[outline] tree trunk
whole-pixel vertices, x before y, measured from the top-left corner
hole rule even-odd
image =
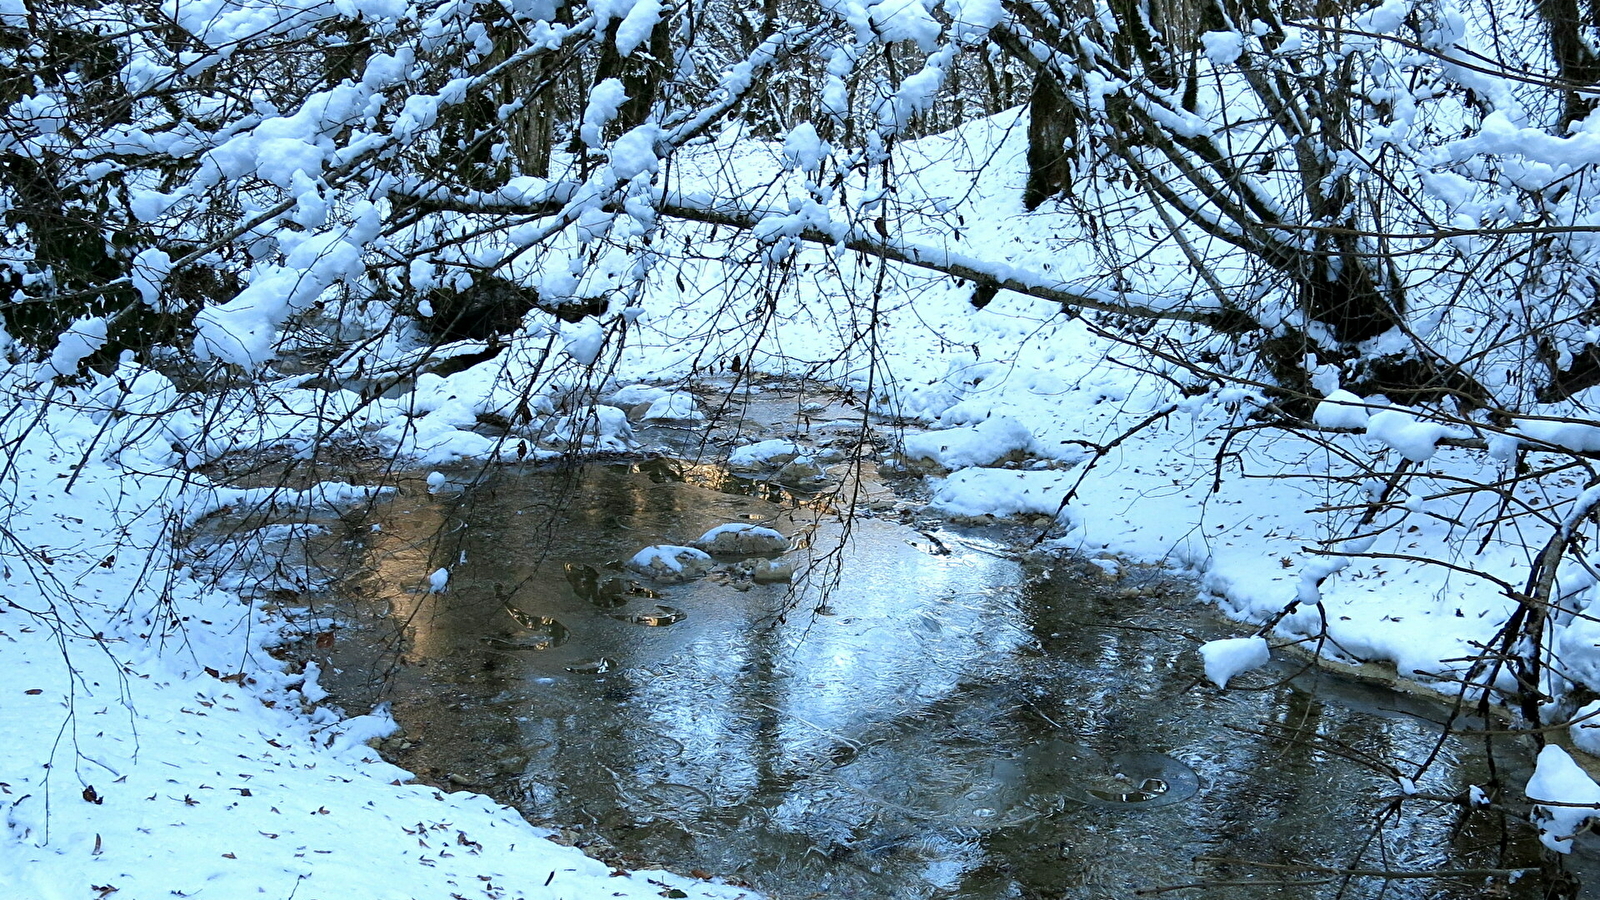
[[[1071,155],[1068,144],[1074,144],[1077,133],[1077,112],[1053,76],[1042,70],[1036,73],[1033,92],[1030,98],[1027,154],[1028,176],[1023,199],[1026,209],[1034,210],[1048,198],[1059,193],[1071,193]]]

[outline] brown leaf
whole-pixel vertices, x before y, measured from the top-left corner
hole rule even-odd
[[[334,632],[330,630],[317,634],[315,641],[315,646],[319,649],[327,649],[333,647],[335,639]]]
[[[30,689],[25,691],[25,694],[30,695],[39,695],[43,693],[42,689]]]
[[[99,795],[92,785],[87,785],[82,792],[82,796],[85,801],[98,805],[103,803],[103,797]]]
[[[223,853],[222,856],[223,858],[232,859],[237,859],[236,855],[233,852]]]

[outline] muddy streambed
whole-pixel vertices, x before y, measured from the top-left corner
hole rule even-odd
[[[870,484],[850,517],[832,500],[712,466],[658,457],[564,466],[483,468],[401,479],[394,494],[361,510],[230,532],[210,548],[253,540],[269,551],[247,578],[304,624],[306,639],[285,652],[318,665],[331,702],[355,715],[384,701],[405,730],[382,746],[386,757],[445,789],[483,790],[617,866],[660,865],[743,880],[779,898],[1131,898],[1140,890],[1208,883],[1163,897],[1536,897],[1538,880],[1487,873],[1385,882],[1276,867],[1306,864],[1342,869],[1479,870],[1538,865],[1537,842],[1495,814],[1413,799],[1395,810],[1393,764],[1406,769],[1436,753],[1438,707],[1281,664],[1243,677],[1225,694],[1202,681],[1197,642],[1238,633],[1181,587],[1156,580],[1104,583],[1079,563],[1023,559],[1004,527],[955,529]],[[649,544],[686,544],[724,523],[756,523],[787,535],[794,583],[751,578],[768,560],[718,557],[710,574],[678,585],[655,582],[620,565]],[[1453,795],[1490,779],[1481,743],[1450,739],[1416,785],[1423,794]],[[450,571],[442,592],[429,578],[442,567]]]

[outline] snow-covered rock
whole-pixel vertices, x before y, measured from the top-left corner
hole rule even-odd
[[[962,516],[1039,514],[1063,517],[1067,512],[1060,510],[1061,500],[1070,486],[1072,475],[1057,471],[1024,471],[972,468],[957,472],[939,482],[935,489],[930,505],[948,514]]]
[[[697,401],[693,395],[687,392],[673,392],[653,400],[640,417],[645,421],[658,421],[691,422],[702,421],[707,417],[699,410]]]
[[[559,446],[576,447],[587,450],[610,451],[626,451],[632,448],[632,428],[624,411],[610,406],[597,405],[585,407],[557,420],[548,441]]]
[[[758,471],[768,468],[780,467],[792,461],[803,454],[803,448],[793,441],[782,439],[773,439],[758,442],[735,449],[729,456],[727,466],[734,471]]]
[[[940,430],[909,436],[904,443],[904,454],[907,461],[929,463],[946,471],[976,466],[989,466],[1004,461],[1021,459],[1037,454],[1037,442],[1032,432],[1020,422],[1008,416],[995,416],[973,427]]]
[[[1224,690],[1229,680],[1236,675],[1258,668],[1270,661],[1269,643],[1262,637],[1248,637],[1216,640],[1205,643],[1199,651],[1204,662],[1206,678]]]
[[[605,404],[624,409],[628,409],[643,403],[651,403],[672,393],[669,389],[646,384],[629,384],[618,389],[605,399]]]
[[[789,549],[789,540],[781,533],[773,529],[746,523],[731,523],[710,529],[692,545],[711,554],[726,556],[751,556],[781,554]]]
[[[1538,757],[1536,767],[1525,788],[1525,795],[1534,802],[1533,821],[1538,830],[1541,842],[1550,849],[1562,853],[1571,853],[1572,838],[1587,820],[1600,814],[1600,786],[1583,771],[1564,750],[1554,745],[1546,745]],[[1565,804],[1581,804],[1580,806],[1546,805],[1540,801]]]
[[[640,550],[627,563],[628,568],[639,574],[662,583],[682,583],[705,575],[712,567],[713,562],[711,556],[702,550],[692,547],[672,545],[654,545]]]
[[[1348,391],[1342,390],[1335,390],[1322,400],[1313,411],[1313,422],[1321,428],[1362,430],[1367,428],[1370,417],[1367,408],[1367,401]]]

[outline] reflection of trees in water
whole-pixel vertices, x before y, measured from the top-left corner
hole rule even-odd
[[[1195,687],[1194,640],[1173,628],[1206,628],[1157,592],[1137,599],[1083,589],[1058,572],[1022,580],[1008,562],[974,590],[972,570],[909,549],[892,529],[893,553],[868,542],[841,550],[837,617],[785,616],[781,587],[738,592],[709,582],[663,590],[659,600],[687,610],[686,620],[655,630],[612,617],[656,602],[628,594],[614,611],[575,591],[565,566],[588,565],[599,579],[626,576],[607,565],[650,543],[688,541],[709,527],[749,515],[774,518],[778,505],[716,491],[695,467],[633,464],[487,475],[456,493],[407,492],[380,510],[381,532],[354,518],[331,531],[322,551],[354,575],[352,611],[370,616],[367,646],[340,641],[331,660],[394,698],[396,714],[421,746],[397,760],[442,784],[452,774],[514,803],[538,821],[599,827],[619,852],[786,885],[881,896],[930,896],[943,889],[974,898],[1121,890],[1185,881],[1193,856],[1235,855],[1273,862],[1399,860],[1415,846],[1457,846],[1460,858],[1497,864],[1482,842],[1499,835],[1475,820],[1459,830],[1412,807],[1385,817],[1374,798],[1395,788],[1380,761],[1428,757],[1436,732],[1417,723],[1360,715],[1291,685],[1219,695]],[[1081,781],[1096,776],[1095,754],[1051,750],[1084,746],[1104,754],[1127,748],[1171,752],[1197,765],[1207,781],[1199,798],[1137,813],[1084,807]],[[426,593],[426,574],[441,565],[453,570],[448,591]],[[1460,788],[1446,756],[1430,789]],[[614,663],[604,674],[569,671],[598,656]],[[549,619],[571,629],[565,643],[550,638]],[[807,538],[820,546],[840,539],[820,528]],[[1208,878],[1251,873],[1213,866]]]

